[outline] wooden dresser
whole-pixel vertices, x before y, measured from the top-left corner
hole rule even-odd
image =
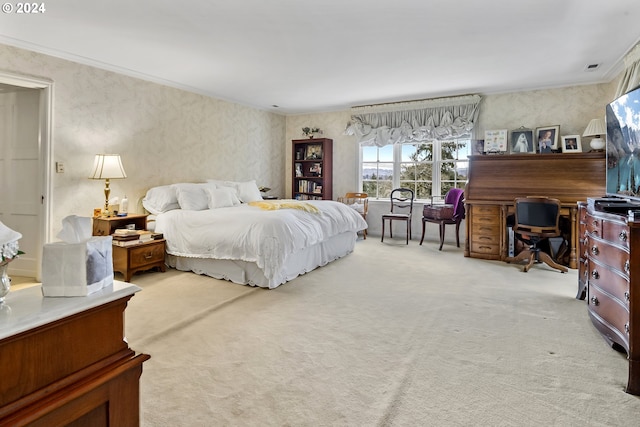
[[[635,221],[631,220],[624,214],[607,213],[597,210],[593,199],[589,199],[588,203],[579,203],[579,214],[582,232],[579,242],[579,250],[582,262],[579,277],[579,288],[586,286],[586,292],[579,292],[579,298],[587,299],[589,315],[593,324],[612,347],[627,353],[629,364],[628,381],[626,391],[631,394],[640,395],[640,217]]]
[[[128,301],[140,287],[115,281],[113,285],[85,297],[43,297],[40,286],[11,291],[0,308],[0,426],[139,426],[139,378],[142,372],[142,365],[150,356],[143,354],[137,354],[129,348],[124,335],[124,312]]]
[[[504,260],[508,254],[507,218],[514,210],[514,198],[530,196],[546,196],[559,199],[562,204],[561,214],[569,220],[571,230],[569,267],[578,268],[577,245],[578,226],[577,215],[577,201],[584,201],[589,197],[597,197],[605,195],[606,173],[605,155],[602,151],[597,153],[482,155],[470,156],[468,178],[468,182],[465,190],[466,226],[465,256],[485,259]]]

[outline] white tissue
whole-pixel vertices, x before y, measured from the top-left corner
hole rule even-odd
[[[69,215],[62,220],[62,230],[57,235],[58,238],[64,242],[69,243],[78,243],[86,241],[90,239],[92,235],[92,225],[91,218],[87,217],[82,217],[75,215]]]

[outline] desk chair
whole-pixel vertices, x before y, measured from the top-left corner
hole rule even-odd
[[[366,218],[368,211],[368,193],[353,192],[351,193],[346,193],[344,197],[339,197],[338,201],[345,204],[349,206],[358,212],[366,222]],[[363,238],[366,239],[367,235],[367,228],[363,230]]]
[[[528,264],[523,267],[523,272],[527,272],[534,262],[543,262],[551,267],[559,270],[565,274],[568,270],[566,267],[556,263],[549,255],[538,247],[539,243],[551,237],[561,236],[561,232],[559,227],[560,209],[560,201],[556,199],[544,197],[515,198],[515,222],[513,229],[516,238],[529,245],[529,249],[524,249],[521,253],[514,257],[510,257],[506,259],[507,263],[528,260]]]
[[[455,224],[456,228],[456,239],[457,247],[460,247],[459,230],[461,221],[465,218],[464,197],[464,190],[452,187],[445,195],[444,204],[433,204],[425,205],[423,209],[422,226],[422,236],[419,244],[422,245],[424,239],[426,222],[436,223],[439,224],[440,240],[439,250],[442,250],[445,234],[445,226],[448,224]]]
[[[389,220],[389,226],[390,236],[392,239],[392,227],[393,221],[405,221],[407,229],[406,238],[406,243],[407,245],[411,237],[411,222],[414,199],[414,194],[413,190],[406,188],[397,188],[392,190],[390,197],[391,207],[390,213],[384,214],[382,216],[382,236],[381,243],[384,239],[385,229],[385,222]]]

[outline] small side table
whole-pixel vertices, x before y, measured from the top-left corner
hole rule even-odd
[[[137,272],[157,268],[162,272],[166,272],[165,259],[165,239],[159,239],[127,246],[121,246],[114,244],[112,249],[113,253],[113,270],[124,274],[124,282],[129,282],[133,274]]]

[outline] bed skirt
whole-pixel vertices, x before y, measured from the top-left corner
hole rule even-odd
[[[256,263],[238,260],[228,260],[180,257],[167,254],[166,259],[167,265],[178,270],[192,272],[209,276],[218,279],[228,280],[234,283],[268,288],[272,289],[299,276],[347,255],[354,250],[357,234],[353,232],[345,232],[312,246],[306,248],[289,256],[285,261],[282,270],[285,281],[278,284],[276,279],[265,277],[263,270],[258,267]]]

